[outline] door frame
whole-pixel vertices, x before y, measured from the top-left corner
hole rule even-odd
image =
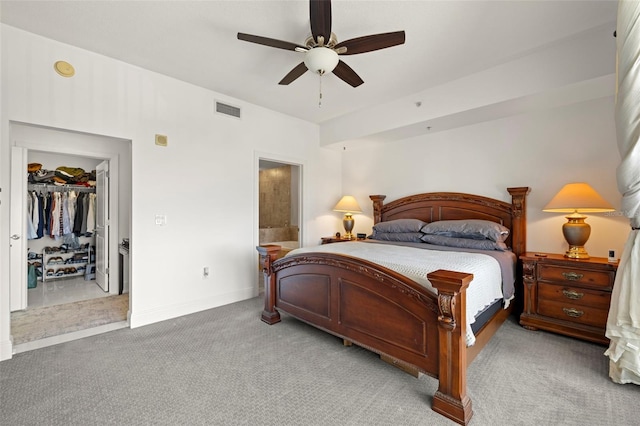
[[[116,220],[110,219],[111,231],[107,243],[108,247],[109,269],[109,279],[111,280],[115,277],[119,277],[119,266],[117,261],[119,254],[118,246],[119,224],[118,216],[119,210],[118,195],[119,179],[119,158],[117,153],[108,153],[85,150],[79,150],[67,147],[62,147],[44,143],[40,143],[29,140],[20,140],[18,141],[12,141],[12,146],[18,146],[27,149],[27,157],[29,151],[35,151],[90,158],[107,161],[109,164],[110,175],[109,208],[109,217]],[[119,287],[118,285],[113,285],[110,281],[109,290],[109,294],[117,296]],[[78,133],[69,129],[49,128],[53,131],[60,132]],[[15,123],[27,127],[42,127],[26,123]],[[23,176],[25,188],[26,187],[27,175],[25,172]],[[93,136],[97,136],[109,138],[109,136],[95,135]],[[13,288],[16,284],[12,283],[9,285]],[[20,285],[26,286],[26,281]],[[87,134],[88,138],[94,134]],[[26,257],[24,267],[26,268]]]
[[[9,264],[10,290],[10,311],[22,310],[27,308],[27,262],[27,230],[25,217],[27,213],[27,179],[24,172],[27,166],[28,156],[28,149],[20,146],[11,146],[11,174],[10,197],[11,201],[10,216],[10,260]]]
[[[273,153],[254,151],[254,223],[253,227],[254,231],[254,247],[259,246],[259,220],[260,198],[259,178],[260,164],[260,160],[280,163],[284,165],[298,166],[299,170],[298,183],[298,221],[299,233],[298,238],[302,247],[305,233],[304,228],[305,221],[304,202],[305,193],[304,186],[305,161],[300,159]],[[259,279],[259,273],[258,268],[254,268],[256,271],[256,283]]]

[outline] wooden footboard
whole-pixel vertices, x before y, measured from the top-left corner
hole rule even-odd
[[[433,399],[433,409],[459,423],[466,424],[472,416],[471,402],[466,393],[466,349],[464,335],[466,320],[466,289],[473,275],[441,270],[428,275],[429,280],[438,291],[437,297],[423,287],[388,269],[360,259],[323,253],[293,255],[276,261],[279,246],[258,246],[261,265],[265,278],[265,304],[261,319],[268,324],[279,323],[281,311],[346,340],[407,365],[413,366],[419,371],[439,379],[439,387]]]

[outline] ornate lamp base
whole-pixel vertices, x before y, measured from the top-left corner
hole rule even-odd
[[[345,238],[348,239],[352,239],[352,233],[351,233],[354,227],[354,220],[351,213],[345,213],[344,219],[343,220],[343,224],[345,231]]]
[[[586,216],[581,215],[577,212],[569,216],[565,216],[569,221],[563,225],[563,234],[569,245],[569,249],[565,252],[565,257],[579,259],[586,259],[590,257],[584,247],[590,236],[591,228],[589,224],[585,223]]]

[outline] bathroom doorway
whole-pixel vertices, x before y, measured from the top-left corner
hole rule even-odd
[[[280,162],[260,158],[259,163],[259,217],[258,221],[259,235],[259,244],[277,244],[282,246],[284,250],[290,250],[300,246],[300,220],[301,178],[300,165]]]
[[[258,244],[278,244],[281,248],[278,257],[282,257],[292,250],[301,246],[302,236],[301,222],[302,214],[302,165],[278,159],[268,158],[264,156],[258,156],[258,172],[257,185],[258,207],[257,218]],[[264,290],[263,274],[259,273],[258,282],[258,293]],[[257,270],[260,271],[259,261]]]

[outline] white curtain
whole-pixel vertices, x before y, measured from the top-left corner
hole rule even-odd
[[[617,47],[617,83],[615,116],[618,148],[621,156],[621,162],[617,171],[618,187],[622,195],[622,212],[630,219],[631,231],[622,254],[615,281],[607,324],[606,336],[610,339],[610,346],[605,353],[610,359],[609,375],[614,382],[640,384],[640,230],[640,151],[640,2],[620,0],[618,4],[616,39]]]

